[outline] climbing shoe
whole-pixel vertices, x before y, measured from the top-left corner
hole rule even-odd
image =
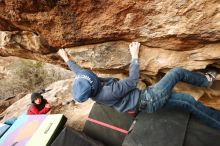
[[[211,87],[213,83],[216,78],[217,74],[217,69],[213,67],[209,67],[206,69],[207,71],[205,74],[207,78],[209,83],[208,87]]]

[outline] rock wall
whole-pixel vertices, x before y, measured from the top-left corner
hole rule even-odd
[[[122,73],[127,74],[130,57],[128,50],[128,44],[132,41],[138,41],[142,44],[140,53],[141,71],[141,79],[149,85],[159,80],[162,75],[170,69],[179,66],[192,70],[200,71],[210,64],[220,69],[220,0],[214,0],[148,0],[144,1],[140,0],[72,0],[43,0],[39,1],[29,0],[1,0],[0,3],[0,49],[0,56],[15,56],[34,59],[57,64],[63,64],[62,60],[57,56],[56,51],[61,47],[66,47],[70,56],[81,66],[92,69],[97,72],[111,74]],[[212,88],[207,90],[190,87],[181,84],[177,90],[181,91],[185,90],[189,91],[202,101],[216,108],[220,109],[219,93],[218,80]]]
[[[3,99],[6,99],[14,97],[21,93],[23,94],[42,89],[46,88],[48,85],[54,82],[59,80],[68,79],[74,77],[73,73],[56,65],[54,65],[37,61],[25,59],[23,59],[16,57],[0,57],[0,102],[2,98]]]
[[[193,47],[200,46],[207,43],[219,41],[220,36],[219,32],[220,28],[219,0],[196,0],[192,1],[188,0],[149,0],[145,1],[139,0],[126,0],[122,1],[118,0],[52,0],[43,0],[39,1],[29,0],[1,0],[0,5],[1,20],[0,29],[5,31],[20,30],[27,30],[40,35],[45,39],[50,46],[55,47],[79,45],[104,42],[112,40],[131,40],[136,39],[151,47],[159,47],[177,50],[188,49]]]

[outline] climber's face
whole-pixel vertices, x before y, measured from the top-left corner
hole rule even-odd
[[[39,98],[37,98],[34,100],[35,104],[39,105],[40,103],[41,105],[42,100],[40,96]]]

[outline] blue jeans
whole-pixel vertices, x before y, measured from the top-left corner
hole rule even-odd
[[[154,112],[163,107],[180,107],[190,112],[196,117],[210,126],[216,128],[220,129],[220,112],[211,108],[205,106],[201,103],[195,100],[191,95],[182,93],[178,93],[172,92],[173,87],[174,87],[177,82],[183,82],[191,84],[196,86],[203,87],[208,87],[208,81],[206,77],[202,74],[194,72],[189,71],[178,67],[173,69],[166,74],[159,82],[152,86],[146,89],[141,91],[141,97],[140,101],[141,111],[144,111],[150,113]]]

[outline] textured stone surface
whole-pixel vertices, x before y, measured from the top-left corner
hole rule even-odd
[[[130,41],[140,41],[142,45],[140,54],[141,70],[141,78],[149,84],[153,83],[159,79],[163,73],[177,66],[181,66],[190,70],[199,70],[204,69],[207,65],[211,65],[220,68],[220,0],[148,0],[144,1],[138,0],[71,0],[59,0],[49,1],[43,0],[39,1],[29,0],[2,0],[0,3],[0,36],[0,56],[17,56],[25,58],[29,58],[57,64],[64,64],[55,53],[61,47],[66,47],[72,59],[84,67],[90,68],[97,72],[108,74],[123,73],[127,74],[130,57],[127,47]],[[220,108],[220,105],[217,98],[220,94],[217,87],[219,84],[217,81],[211,90],[197,89],[183,85],[179,91],[186,90],[190,91],[196,98],[203,96],[201,100],[210,105],[216,108]],[[211,98],[207,98],[209,94]]]
[[[51,46],[56,47],[72,45],[79,45],[112,40],[127,39],[125,40],[137,39],[141,40],[150,46],[162,46],[161,41],[167,42],[170,46],[165,46],[169,48],[179,49],[197,46],[205,41],[212,42],[218,41],[220,37],[219,33],[220,27],[219,0],[194,0],[193,2],[188,0],[154,0],[150,1],[130,0],[126,0],[122,1],[118,0],[69,0],[71,1],[63,0],[48,1],[44,0],[40,1],[26,0],[2,0],[0,4],[1,21],[0,26],[0,30],[26,30],[33,31],[41,35]],[[168,42],[166,41],[172,41],[175,43]]]
[[[61,64],[58,57],[52,53],[56,50],[51,49],[53,48],[49,46],[44,44],[45,43],[40,36],[39,37],[36,33],[28,31],[12,31],[14,32],[7,31],[0,31],[0,48],[1,48],[0,52],[1,56],[16,56],[24,58],[37,60],[55,64],[57,63]]]
[[[212,64],[213,66],[220,67],[220,45],[216,44],[209,44],[199,48],[194,48],[193,50],[183,51],[169,50],[158,48],[152,48],[142,45],[140,49],[140,70],[144,73],[150,75],[156,75],[160,71],[173,68],[177,66],[180,66],[190,70],[204,69],[207,65]],[[66,49],[70,55],[72,59],[82,66],[87,68],[91,68],[99,70],[105,70],[112,69],[110,70],[119,69],[125,69],[129,65],[130,59],[130,54],[128,48],[129,43],[124,41],[119,41],[117,42],[109,42],[101,44],[83,46],[71,48]]]
[[[1,76],[0,81],[0,105],[2,105],[1,100],[2,99],[7,100],[10,98],[16,97],[18,95],[22,93],[22,94],[34,91],[45,88],[47,86],[55,81],[59,80],[68,79],[73,77],[73,73],[71,71],[64,69],[59,66],[46,63],[27,59],[23,59],[15,57],[0,57],[0,72]]]

